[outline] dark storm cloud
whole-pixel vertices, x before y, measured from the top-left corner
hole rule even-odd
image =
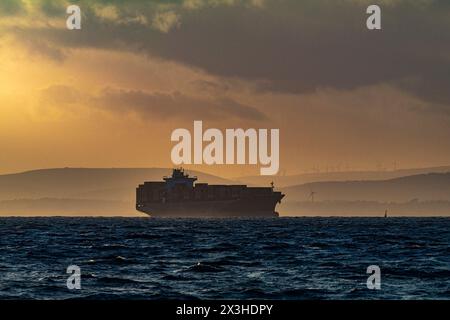
[[[22,1],[18,0],[1,0],[0,3],[0,17],[4,16],[15,15],[24,12],[24,5]]]
[[[253,107],[242,104],[230,98],[221,98],[207,99],[190,96],[179,92],[169,93],[152,93],[139,90],[129,90],[113,88],[105,88],[97,95],[84,94],[69,86],[61,85],[54,85],[41,91],[41,97],[44,107],[48,104],[61,107],[68,106],[72,109],[74,104],[81,104],[96,108],[108,112],[118,114],[125,114],[134,113],[144,118],[148,117],[152,118],[156,117],[160,119],[176,118],[191,119],[206,119],[219,120],[227,117],[255,121],[261,121],[266,119],[265,115]]]
[[[60,16],[66,12],[67,2],[63,0],[39,0],[37,1],[35,0],[35,5],[45,14],[50,17],[53,17]]]
[[[169,93],[150,93],[139,90],[128,90],[107,88],[102,91],[100,96],[93,99],[94,104],[106,110],[114,112],[135,112],[141,116],[158,117],[163,119],[176,117],[192,119],[202,118],[219,120],[226,116],[249,120],[259,121],[266,119],[265,115],[256,109],[228,98],[220,98],[212,100],[189,96],[179,92]]]
[[[193,87],[194,87],[206,93],[217,94],[218,94],[230,91],[232,89],[231,85],[224,81],[220,82],[200,79],[201,80],[196,80],[191,83]]]
[[[367,1],[293,0],[265,1],[265,7],[254,7],[239,2],[235,5],[207,5],[195,10],[188,10],[177,1],[172,1],[163,9],[158,9],[155,2],[142,2],[142,12],[150,23],[144,24],[131,20],[130,24],[103,20],[96,16],[92,8],[82,1],[85,20],[82,31],[70,33],[66,31],[50,29],[27,30],[36,37],[44,37],[50,41],[66,48],[91,47],[133,51],[199,68],[211,74],[225,78],[236,78],[254,82],[259,90],[292,93],[308,93],[324,87],[330,87],[343,90],[381,83],[389,83],[434,104],[450,104],[450,36],[449,1],[436,0],[422,1],[398,1],[382,6],[383,31],[368,31],[365,26]],[[168,12],[180,15],[180,22],[170,28],[169,32],[162,32],[150,24],[156,12],[163,16]],[[140,7],[138,2],[97,1],[96,4],[114,4],[122,15]]]
[[[405,79],[414,78],[419,79],[414,86],[405,87],[408,91],[430,101],[450,103],[450,90],[443,90],[450,82],[450,26],[449,11],[441,11],[449,6],[441,3],[423,7],[409,3],[383,9],[383,31],[368,31],[365,27],[365,7],[352,3],[320,1],[296,3],[292,2],[279,2],[266,10],[228,8],[208,10],[208,15],[197,10],[183,17],[182,27],[173,30],[168,36],[156,40],[156,45],[145,48],[153,54],[201,68],[211,73],[225,77],[235,77],[257,82],[260,90],[294,93],[310,92],[322,87],[331,87],[339,89],[352,89],[356,87],[388,82],[395,84]]]

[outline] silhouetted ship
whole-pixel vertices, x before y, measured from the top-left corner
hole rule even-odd
[[[248,187],[245,185],[209,185],[206,183],[194,183],[198,177],[189,177],[189,175],[184,173],[184,169],[174,169],[171,177],[163,177],[163,181],[154,181],[142,183],[136,190],[136,208],[137,210],[155,217],[278,217],[278,213],[274,209],[284,196],[281,192],[274,191],[273,182],[271,187]]]

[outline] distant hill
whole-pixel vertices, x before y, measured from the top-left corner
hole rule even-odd
[[[450,173],[430,173],[378,181],[345,181],[317,182],[283,188],[281,189],[287,194],[286,201],[301,201],[308,200],[312,191],[315,191],[315,201],[367,201],[390,202],[402,202],[414,200],[427,201],[450,200]]]
[[[63,168],[30,171],[16,174],[0,175],[0,216],[39,215],[102,216],[145,216],[135,210],[135,188],[140,183],[151,180],[161,180],[163,176],[171,174],[171,169],[163,168],[113,168],[101,169]],[[383,180],[375,179],[371,180],[335,181],[315,182],[280,188],[287,195],[277,209],[282,215],[380,215],[388,208],[393,215],[450,215],[450,173],[428,173]],[[198,176],[199,181],[215,184],[231,184],[237,182],[211,175],[189,170],[189,174]],[[309,197],[311,190],[315,192],[314,204]],[[366,172],[364,177],[371,177]]]
[[[268,185],[273,181],[276,187],[284,187],[298,185],[313,182],[340,181],[350,181],[373,180],[386,180],[400,177],[430,173],[445,173],[450,172],[450,166],[443,166],[439,167],[420,168],[410,169],[406,169],[387,171],[353,171],[333,172],[311,173],[283,176],[248,176],[235,178],[235,180],[252,185]]]
[[[101,215],[112,216],[125,215],[140,216],[144,215],[135,210],[135,188],[142,182],[152,180],[162,180],[163,176],[171,174],[171,169],[165,168],[107,168],[103,169],[89,168],[64,168],[60,169],[45,169],[13,174],[0,175],[0,215],[69,215],[78,216],[82,215],[93,216]],[[189,175],[197,176],[200,181],[216,184],[228,184],[233,182],[216,176],[188,170]]]
[[[135,197],[135,188],[141,183],[145,181],[156,180],[162,180],[163,176],[171,174],[171,169],[165,168],[106,168],[102,169],[78,168],[63,168],[59,169],[45,169],[13,174],[0,175],[0,200],[27,199],[50,198],[72,198],[105,200],[122,201],[134,201]],[[221,184],[228,183],[232,181],[215,176],[195,171],[188,171],[190,175],[198,176],[199,180],[204,182]]]
[[[450,173],[429,173],[384,180],[362,181],[339,181],[317,182],[282,188],[286,196],[283,202],[278,208],[279,212],[285,215],[318,216],[384,216],[385,209],[390,216],[450,216]],[[311,192],[314,192],[314,201],[310,198]]]

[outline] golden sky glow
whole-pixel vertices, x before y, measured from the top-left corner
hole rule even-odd
[[[0,59],[0,173],[55,167],[170,167],[171,131],[180,127],[192,128],[192,120],[202,120],[207,127],[232,128],[280,128],[281,171],[291,174],[314,170],[357,170],[378,168],[437,166],[450,163],[450,100],[442,88],[450,82],[448,74],[437,70],[449,70],[449,29],[442,30],[442,41],[435,41],[426,33],[405,41],[412,49],[425,43],[431,47],[419,56],[394,57],[403,54],[393,43],[402,41],[401,22],[395,26],[387,24],[380,43],[380,61],[353,61],[337,48],[340,44],[326,26],[341,36],[345,33],[345,23],[350,21],[349,33],[365,15],[323,22],[325,27],[312,28],[309,34],[276,35],[279,25],[265,31],[254,27],[266,19],[268,25],[281,16],[291,19],[287,12],[297,10],[305,15],[312,8],[318,10],[315,18],[301,23],[316,25],[324,11],[319,10],[326,2],[312,5],[308,0],[301,5],[289,1],[271,11],[272,1],[244,1],[231,4],[201,2],[203,10],[186,1],[165,6],[155,2],[141,8],[139,2],[132,1],[127,5],[112,1],[106,5],[78,1],[88,14],[83,29],[74,34],[64,29],[64,1],[22,1],[22,7],[0,7]],[[251,35],[250,46],[233,31],[214,24],[209,31],[197,25],[223,13],[225,22],[230,10],[241,10],[243,34]],[[257,174],[258,166],[194,167],[223,176]],[[425,28],[434,29],[449,25],[432,0],[424,3],[430,6],[436,22],[426,21]],[[293,39],[306,43],[297,56],[286,56],[283,39],[292,46]],[[412,65],[392,71],[388,55],[397,61],[406,60]],[[417,79],[432,79],[433,89],[415,84]],[[343,56],[343,61],[330,61],[333,49]],[[326,65],[327,70],[308,69],[308,64]],[[410,7],[405,12],[411,16],[424,9]],[[346,60],[348,72],[341,72],[341,67],[331,70]],[[353,8],[362,8],[358,1],[347,1]],[[402,21],[395,4],[389,9]],[[204,39],[223,39],[208,46]],[[265,45],[260,44],[261,33],[267,37]],[[292,22],[287,33],[296,27],[306,29]],[[278,46],[280,51],[265,52]],[[369,67],[359,72],[358,65]],[[231,49],[223,51],[219,44]],[[322,43],[321,37],[331,37]],[[378,64],[371,70],[370,63]]]

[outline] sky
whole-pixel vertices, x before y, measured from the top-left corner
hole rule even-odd
[[[194,120],[202,120],[206,128],[280,128],[280,174],[291,174],[317,171],[368,170],[450,165],[450,2],[446,0],[392,0],[376,1],[354,0],[181,0],[177,1],[99,0],[1,0],[0,5],[0,174],[41,168],[64,167],[172,167],[170,133],[177,128],[192,128]],[[259,166],[231,165],[227,166],[190,166],[195,169],[229,177],[258,174]],[[366,29],[366,9],[369,4],[378,4],[382,10],[382,30],[370,31]],[[66,7],[70,4],[78,4],[82,11],[82,30],[66,30]]]

